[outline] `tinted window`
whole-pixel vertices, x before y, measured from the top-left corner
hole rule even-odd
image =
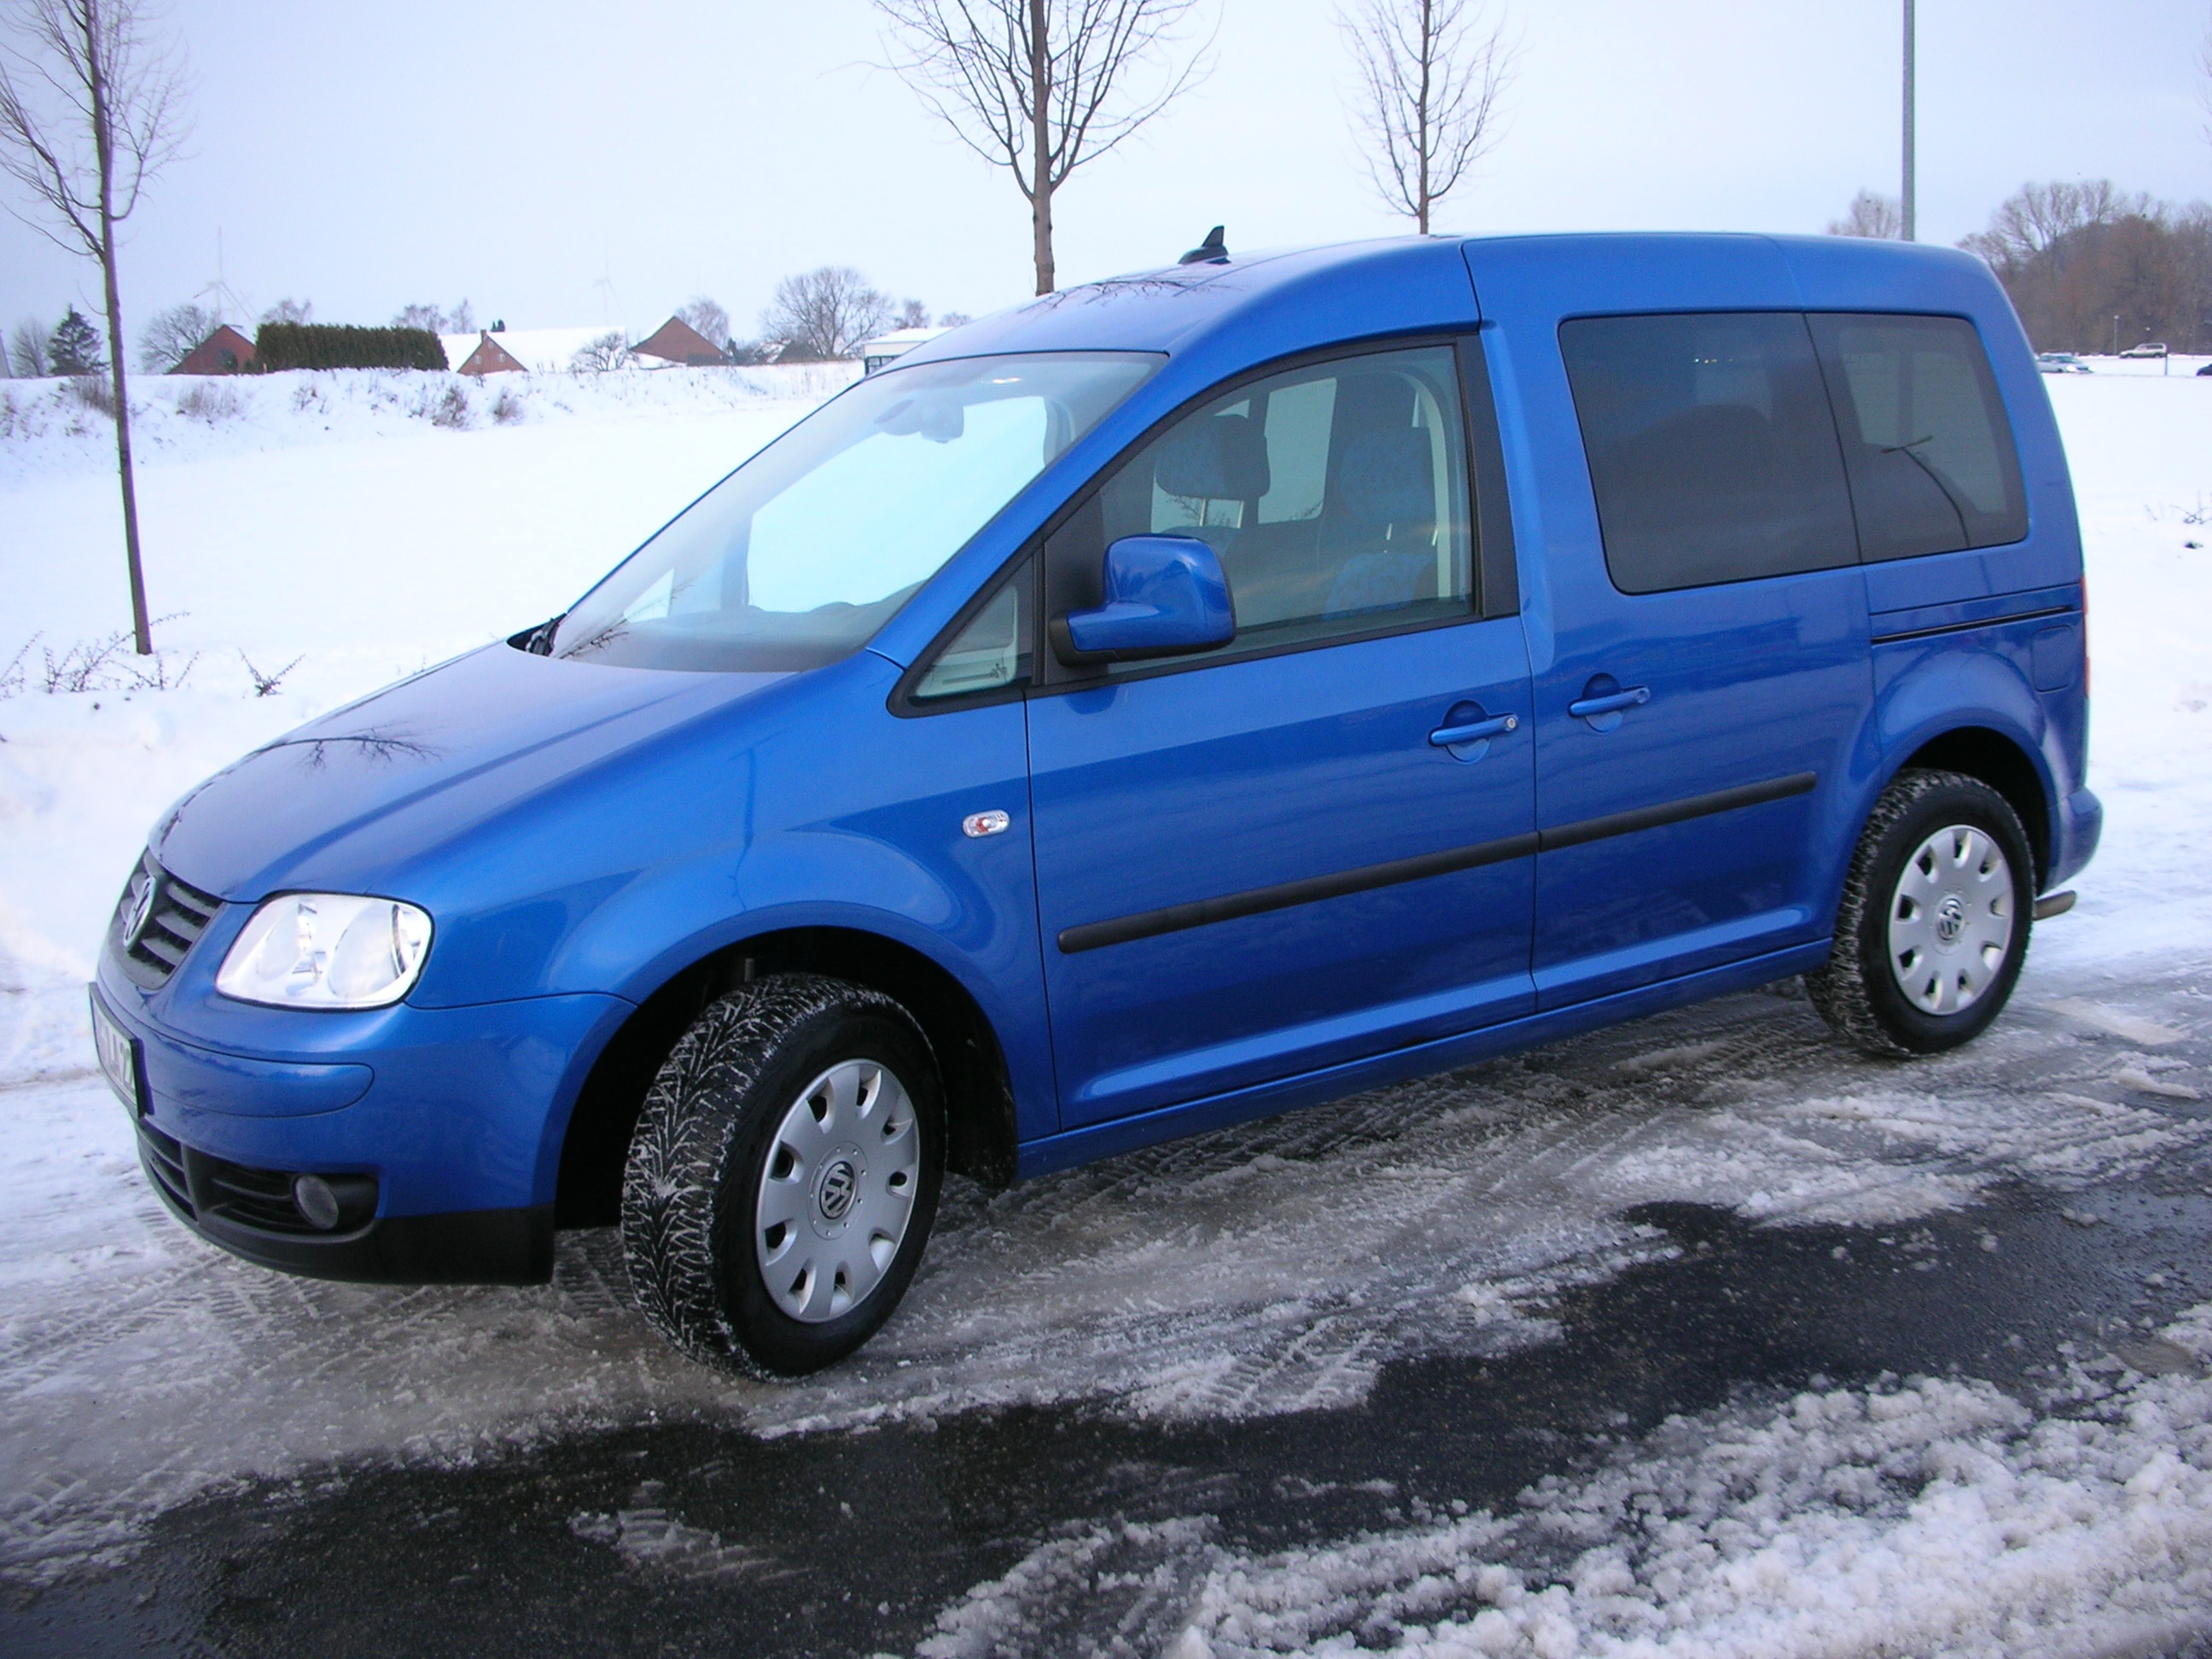
[[[1025,560],[1017,572],[1005,580],[953,639],[942,648],[910,694],[915,702],[933,702],[947,698],[1000,690],[1025,682],[1030,674],[1029,562]]]
[[[1648,592],[1846,565],[1857,562],[1850,508],[1836,434],[1805,319],[1793,313],[1731,313],[1585,319],[1562,325],[1562,346],[1595,494],[1608,569],[1615,586],[1628,592]]]
[[[1123,536],[1148,533],[1193,535],[1214,547],[1228,579],[1238,629],[1235,643],[1209,659],[1471,615],[1474,562],[1468,518],[1465,440],[1453,349],[1434,347],[1329,361],[1246,385],[1185,416],[1118,467],[1048,544],[1054,613],[1096,604],[1103,548]]]
[[[1954,318],[1826,314],[1812,319],[1835,398],[1864,558],[1883,560],[2015,542],[2027,535],[2027,515],[2013,437],[1978,335],[1969,322]]]

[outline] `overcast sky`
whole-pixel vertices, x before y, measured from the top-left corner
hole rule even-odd
[[[641,332],[695,293],[715,296],[747,334],[778,276],[828,263],[854,264],[892,295],[977,314],[1023,298],[1030,284],[1026,207],[1010,181],[945,137],[891,73],[866,0],[386,0],[371,8],[272,0],[176,0],[169,16],[192,63],[194,139],[131,224],[123,281],[126,324],[193,295],[222,274],[250,307],[305,297],[320,320],[380,323],[409,301],[471,304],[515,327],[615,323]],[[1523,46],[1500,145],[1442,211],[1438,228],[1467,231],[1642,228],[1817,231],[1862,187],[1897,188],[1899,4],[1882,0],[1508,0]],[[2177,201],[2212,195],[2197,52],[2209,20],[2203,0],[1920,0],[1921,228],[1924,240],[1956,240],[2024,180],[2097,176]],[[1057,205],[1063,283],[1165,261],[1225,221],[1231,250],[1390,234],[1401,228],[1371,198],[1345,112],[1346,61],[1329,0],[1210,0],[1219,19],[1211,77],[1137,140],[1074,177]],[[97,279],[13,221],[0,221],[0,324],[89,305]]]

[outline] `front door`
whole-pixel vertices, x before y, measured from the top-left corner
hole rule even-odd
[[[1872,693],[1864,588],[1835,429],[1804,318],[1782,312],[1590,318],[1567,322],[1559,331],[1601,538],[1561,538],[1547,554],[1557,645],[1535,685],[1539,805],[1542,827],[1533,962],[1540,1007],[1555,1007],[1819,939],[1830,924],[1825,902],[1850,746]]]
[[[1046,545],[1047,605],[1054,615],[1095,603],[1103,547],[1125,534],[1197,534],[1216,547],[1230,580],[1239,635],[1222,651],[1164,664],[1134,663],[1040,689],[1028,711],[1038,896],[1064,1128],[1236,1091],[1527,1012],[1534,1004],[1528,965],[1534,804],[1527,658],[1516,618],[1480,617],[1455,347],[1441,344],[1332,359],[1244,383],[1212,399],[1116,468]]]

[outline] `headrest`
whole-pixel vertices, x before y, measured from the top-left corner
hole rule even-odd
[[[1361,433],[1348,442],[1337,471],[1334,516],[1360,523],[1431,521],[1437,516],[1429,433],[1411,427]]]
[[[1262,431],[1248,417],[1242,415],[1224,415],[1187,421],[1170,432],[1161,445],[1155,464],[1155,479],[1161,490],[1178,497],[1214,500],[1256,500],[1270,490],[1270,473]]]

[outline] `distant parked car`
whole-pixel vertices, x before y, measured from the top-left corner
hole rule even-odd
[[[2076,355],[2059,352],[2046,352],[2037,355],[2036,362],[2040,371],[2046,374],[2086,374],[2093,372],[2090,366]]]
[[[2168,355],[2166,343],[2160,342],[2144,342],[2126,349],[2118,354],[2122,358],[2162,358]]]

